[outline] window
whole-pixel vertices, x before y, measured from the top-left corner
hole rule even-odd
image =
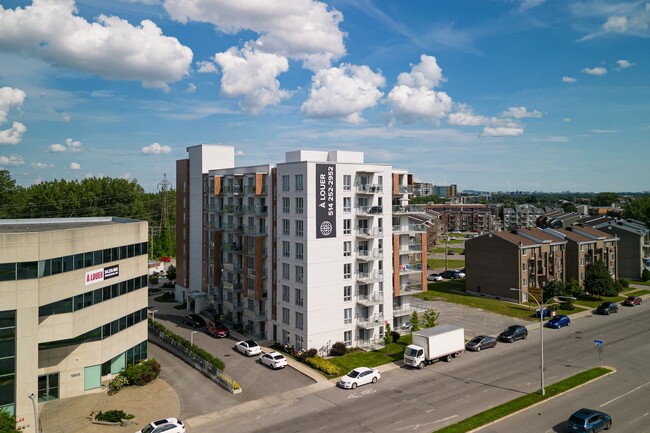
[[[282,253],[283,257],[290,257],[290,242],[288,241],[282,241]]]
[[[289,280],[290,278],[290,265],[286,263],[283,263],[282,266],[282,278],[286,280]]]
[[[348,213],[351,212],[351,198],[349,197],[344,197],[343,200],[343,211]]]
[[[351,308],[348,308],[344,309],[344,322],[345,324],[349,324],[352,323],[352,310]]]
[[[290,312],[288,308],[282,308],[282,319],[283,323],[289,325],[290,323]]]
[[[298,329],[302,330],[303,328],[303,314],[299,312],[295,312],[295,327]]]
[[[286,197],[283,197],[282,200],[282,212],[285,213],[290,213],[290,198]]]
[[[296,288],[295,291],[295,304],[298,306],[302,306],[304,305],[304,301],[303,290],[301,289]]]
[[[301,197],[296,197],[295,200],[295,212],[298,214],[302,214],[303,212],[303,198]]]
[[[297,283],[303,283],[303,279],[304,277],[303,272],[303,268],[304,267],[296,265],[298,266],[295,266],[295,279]]]
[[[351,233],[351,219],[344,219],[343,222],[343,232],[344,236],[345,234],[350,235]]]
[[[527,287],[527,282],[526,278],[523,278],[522,281],[522,285],[523,287]]]
[[[353,286],[344,286],[344,301],[351,301],[352,287]]]
[[[584,266],[584,258],[581,258],[580,261],[580,265],[581,267]]]
[[[286,285],[283,285],[282,288],[282,300],[285,302],[289,303],[290,301],[290,287]]]
[[[303,235],[303,221],[301,220],[296,220],[295,223],[295,236],[298,237],[302,237]]]
[[[290,235],[290,220],[287,219],[283,219],[282,222],[282,234],[288,236]]]
[[[345,331],[344,334],[344,344],[347,346],[351,346],[352,344],[352,331]]]
[[[299,174],[295,175],[295,187],[296,191],[302,191],[303,189],[303,176],[302,174]]]
[[[45,375],[38,377],[38,401],[41,402],[50,400],[54,400],[59,398],[59,376],[58,372],[53,374]]]
[[[350,279],[351,277],[351,267],[352,265],[348,263],[344,264],[344,279]]]
[[[526,272],[527,268],[527,263],[524,262],[522,265],[522,271],[525,272]]]
[[[584,250],[584,246],[582,243],[580,246],[580,251],[583,252]]]
[[[527,249],[522,249],[522,256],[526,256],[527,254]]]
[[[350,257],[351,255],[351,241],[344,241],[344,245],[343,243],[344,249],[343,247],[344,252],[344,254],[343,252],[344,257]]]
[[[295,257],[297,260],[301,260],[303,259],[304,245],[301,243],[295,243]]]
[[[350,191],[351,189],[351,175],[344,175],[343,178],[343,190],[346,191]]]
[[[290,188],[289,185],[290,180],[289,175],[283,175],[282,178],[282,190],[285,191],[289,191]]]

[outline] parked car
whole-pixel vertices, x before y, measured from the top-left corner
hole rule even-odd
[[[154,421],[148,424],[136,433],[185,433],[186,431],[183,422],[175,418],[171,417]]]
[[[629,296],[623,301],[623,305],[628,306],[632,306],[641,305],[642,301],[642,298],[637,296]]]
[[[359,367],[352,370],[344,376],[342,376],[338,384],[341,388],[350,389],[354,389],[358,386],[364,385],[370,383],[376,383],[381,377],[380,373],[377,369],[365,367]]]
[[[429,274],[427,278],[428,281],[443,281],[443,277],[440,274],[434,273],[433,274]]]
[[[252,356],[256,355],[261,354],[261,348],[255,341],[251,340],[247,340],[243,341],[238,341],[235,345],[236,350],[242,353],[247,356]]]
[[[205,320],[199,315],[194,313],[184,316],[183,322],[188,325],[193,327],[194,328],[198,327],[202,327],[206,325],[206,324]]]
[[[450,255],[455,255],[455,251],[453,250],[448,250],[447,254]]]
[[[459,271],[455,270],[449,270],[445,271],[440,274],[442,278],[451,279],[457,279],[464,278],[465,274]]]
[[[570,324],[570,319],[568,316],[564,315],[559,315],[552,317],[547,323],[546,321],[545,327],[553,328],[558,329],[564,326],[569,326]]]
[[[550,317],[551,315],[551,310],[550,310],[547,308],[543,308],[543,317]],[[536,317],[539,318],[540,318],[540,309],[536,309]]]
[[[567,430],[570,432],[597,432],[610,429],[612,425],[612,419],[610,415],[602,412],[586,408],[582,408],[571,415],[566,424]]]
[[[260,362],[264,365],[266,365],[272,369],[278,369],[283,368],[287,365],[287,361],[285,357],[281,354],[277,352],[273,352],[269,353],[263,353],[260,357]]]
[[[597,314],[601,314],[608,315],[612,313],[617,313],[618,311],[618,304],[615,302],[603,302],[597,307],[596,312]]]
[[[508,327],[502,332],[498,336],[498,340],[512,343],[513,342],[519,339],[526,340],[528,332],[526,327],[522,325],[512,325]]]
[[[214,321],[208,321],[206,331],[206,333],[216,338],[226,338],[229,334],[229,330],[226,326],[221,323],[217,321],[213,322]]]
[[[455,270],[456,277],[454,278],[459,278],[461,279],[466,277],[464,270]]]
[[[468,342],[467,342],[465,346],[466,350],[473,351],[479,351],[483,349],[491,348],[495,347],[497,343],[497,339],[495,337],[483,335],[480,335],[475,337]]]

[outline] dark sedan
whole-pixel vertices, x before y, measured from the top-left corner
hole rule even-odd
[[[465,346],[467,351],[480,351],[484,349],[496,347],[497,341],[495,337],[483,335],[480,335],[475,337],[468,342],[467,342]]]
[[[498,340],[507,342],[511,343],[519,339],[526,340],[528,332],[526,327],[522,325],[511,325],[498,335]]]
[[[183,321],[186,324],[193,327],[193,328],[206,326],[206,324],[205,320],[199,315],[194,313],[184,316]]]

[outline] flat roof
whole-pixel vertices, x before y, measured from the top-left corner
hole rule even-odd
[[[139,220],[116,217],[89,217],[85,218],[45,218],[23,219],[0,219],[0,233],[15,233],[42,232],[92,227],[103,225],[125,224],[126,223],[140,222]]]

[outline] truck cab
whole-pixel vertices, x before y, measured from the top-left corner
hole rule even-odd
[[[421,368],[425,365],[426,361],[424,355],[424,348],[416,345],[410,345],[406,347],[404,355],[404,363],[412,367],[417,367]]]

